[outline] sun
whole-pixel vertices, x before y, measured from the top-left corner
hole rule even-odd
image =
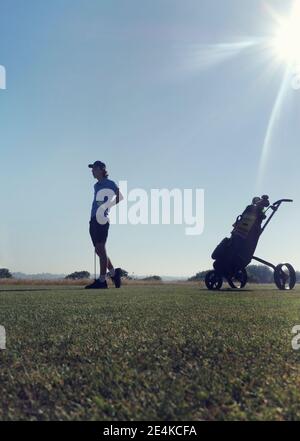
[[[300,0],[296,0],[293,5],[292,10],[290,16],[285,18],[279,17],[277,19],[278,24],[278,28],[273,38],[272,43],[273,50],[277,59],[280,61],[293,66],[300,66]]]

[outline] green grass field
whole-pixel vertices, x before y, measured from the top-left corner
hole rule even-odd
[[[0,286],[0,324],[5,326],[7,334],[7,349],[0,352],[0,377],[1,389],[0,420],[248,420],[300,420],[300,353],[292,350],[291,343],[293,326],[300,323],[300,289],[293,292],[280,292],[272,287],[260,288],[254,286],[243,292],[225,291],[214,295],[194,285],[163,285],[159,286],[127,286],[119,290],[88,292],[76,287],[58,287]]]

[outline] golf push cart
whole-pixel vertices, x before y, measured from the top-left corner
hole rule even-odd
[[[281,264],[276,266],[264,260],[254,256],[255,251],[260,237],[281,205],[284,203],[293,201],[289,199],[282,199],[270,205],[269,196],[262,196],[261,198],[257,197],[253,199],[252,204],[248,206],[242,215],[237,218],[230,238],[225,238],[218,246],[215,250],[212,255],[214,270],[209,272],[206,276],[205,283],[208,289],[212,291],[221,290],[224,278],[232,289],[241,289],[246,286],[248,279],[246,268],[252,260],[254,260],[273,269],[274,271],[274,281],[279,290],[291,290],[295,287],[296,281],[296,274],[294,268],[289,264]]]

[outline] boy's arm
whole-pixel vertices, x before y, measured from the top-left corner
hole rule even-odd
[[[116,205],[120,203],[124,198],[119,189],[118,187],[115,192],[116,197],[113,199],[107,207],[108,208],[110,209],[111,208]]]
[[[116,195],[115,202],[116,205],[120,203],[118,202],[121,202],[124,198],[122,194],[119,189],[119,187],[116,191]]]

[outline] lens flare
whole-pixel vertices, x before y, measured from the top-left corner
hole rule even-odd
[[[292,6],[290,15],[284,18],[273,13],[277,26],[277,30],[269,42],[273,51],[274,57],[276,63],[286,65],[285,73],[271,113],[265,137],[259,165],[259,169],[256,186],[258,188],[262,188],[266,173],[267,164],[272,150],[275,130],[280,121],[283,105],[289,94],[294,90],[299,90],[300,78],[300,0],[295,0]]]
[[[284,62],[290,65],[300,65],[300,2],[296,1],[293,6],[290,16],[287,18],[279,18],[278,21],[279,27],[273,39],[272,44],[273,49],[276,57],[279,61]]]

